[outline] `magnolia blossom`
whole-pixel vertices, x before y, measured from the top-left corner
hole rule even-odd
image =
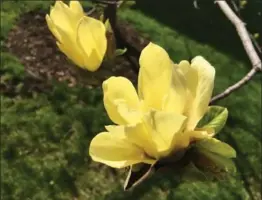
[[[57,40],[57,44],[60,50],[77,65],[82,68],[86,69],[90,71],[96,71],[100,66],[102,62],[107,48],[106,31],[104,24],[100,21],[91,17],[86,16],[81,5],[78,1],[70,1],[69,6],[61,1],[56,1],[54,7],[51,6],[50,15],[46,15],[46,19],[48,26],[50,30]]]
[[[90,155],[94,161],[100,162],[115,168],[121,168],[139,163],[144,163],[153,164],[157,161],[174,154],[179,151],[187,149],[191,142],[203,139],[209,140],[213,143],[219,144],[220,149],[224,147],[232,149],[228,145],[212,138],[214,131],[212,128],[196,128],[197,124],[207,111],[209,102],[212,94],[215,74],[215,69],[203,57],[199,56],[195,57],[190,64],[188,61],[182,61],[178,64],[173,63],[165,50],[156,44],[151,43],[142,51],[139,62],[140,64],[140,69],[138,77],[138,94],[130,81],[123,77],[112,77],[103,82],[104,104],[107,112],[110,118],[116,125],[106,126],[106,132],[100,133],[94,137],[90,145]],[[211,144],[206,142],[201,144],[204,147]]]

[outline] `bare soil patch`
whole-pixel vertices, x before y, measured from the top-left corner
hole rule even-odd
[[[48,28],[45,19],[45,12],[37,10],[29,12],[21,16],[20,19],[16,25],[10,32],[7,40],[5,44],[9,52],[17,56],[25,67],[25,71],[34,78],[46,81],[54,79],[61,81],[67,82],[68,86],[72,87],[79,83],[91,87],[100,86],[103,80],[113,75],[116,76],[124,76],[135,82],[137,76],[131,66],[130,57],[124,56],[118,57],[116,61],[116,65],[110,68],[103,65],[97,72],[91,72],[81,69],[76,66],[62,53],[61,53],[56,45],[55,40]],[[121,23],[122,28],[121,29],[122,33],[127,39],[128,43],[132,44],[137,53],[149,42],[142,38],[139,33],[134,30],[131,26],[126,23]]]

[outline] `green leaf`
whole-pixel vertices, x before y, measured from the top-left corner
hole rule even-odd
[[[154,169],[154,165],[144,164],[137,164],[130,167],[129,172],[124,185],[124,190],[128,190],[138,185],[139,184],[147,178],[153,173]]]
[[[246,7],[247,1],[248,0],[240,0],[240,6],[239,4],[240,9],[244,9]]]
[[[117,49],[115,52],[115,56],[120,56],[124,54],[127,50],[126,48],[122,49]]]
[[[194,165],[195,164],[191,162],[189,165],[184,168],[181,178],[181,181],[187,181],[191,182],[200,181],[207,181],[208,179],[208,177],[200,170]]]
[[[236,156],[236,151],[229,145],[221,141],[214,138],[211,138],[207,139],[201,140],[197,142],[196,141],[195,147],[201,150],[212,152],[227,158],[235,158]]]
[[[204,166],[206,165],[202,163],[203,164],[203,168],[205,168],[205,170],[208,170],[214,173],[230,172],[232,173],[236,172],[236,168],[234,163],[232,160],[232,159],[227,158],[212,152],[204,150],[198,150],[202,156],[203,156],[208,160],[209,160],[209,164],[211,163],[211,165],[206,164],[208,165]]]
[[[208,109],[208,110],[204,116],[198,124],[197,128],[210,128],[214,129],[215,134],[221,131],[221,130],[224,126],[226,122],[228,116],[228,112],[227,108],[226,108],[219,106],[210,106]]]
[[[109,19],[107,19],[104,24],[107,32],[113,33],[113,31],[110,21],[109,23]],[[103,16],[101,18],[104,16],[100,15]]]

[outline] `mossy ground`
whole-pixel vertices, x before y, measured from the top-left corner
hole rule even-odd
[[[117,171],[91,161],[88,155],[89,142],[96,133],[103,130],[103,126],[110,123],[103,106],[101,88],[89,89],[78,86],[70,88],[64,83],[54,82],[51,88],[42,91],[25,88],[28,77],[18,59],[11,55],[4,46],[4,42],[10,30],[16,23],[22,13],[38,8],[47,9],[52,2],[44,1],[2,1],[1,6],[1,88],[11,84],[12,92],[1,94],[1,199],[31,199],[35,200],[60,199],[149,199],[236,199],[261,199],[260,191],[261,169],[261,75],[256,75],[252,81],[219,103],[229,109],[229,118],[226,126],[218,137],[232,145],[237,151],[236,163],[239,173],[225,182],[213,183],[181,183],[176,189],[177,182],[171,175],[157,175],[130,192],[123,192],[122,186],[124,178],[124,170]],[[223,91],[226,87],[240,79],[251,67],[246,58],[238,59],[245,53],[230,54],[227,48],[222,48],[214,43],[204,43],[195,39],[192,35],[180,32],[174,27],[167,23],[162,23],[158,13],[151,13],[155,18],[146,16],[143,5],[138,5],[140,10],[125,10],[120,12],[120,17],[130,22],[143,34],[150,37],[152,41],[162,46],[167,50],[174,61],[189,58],[200,54],[207,58],[216,68],[215,94]],[[208,30],[202,34],[210,37]],[[233,37],[237,37],[236,33]]]

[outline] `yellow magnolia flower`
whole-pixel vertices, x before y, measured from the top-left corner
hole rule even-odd
[[[96,19],[86,16],[81,5],[78,1],[70,1],[69,6],[61,1],[56,1],[55,5],[51,8],[50,15],[46,15],[46,19],[48,26],[50,30],[57,40],[57,44],[60,50],[77,65],[82,68],[86,69],[90,71],[95,71],[98,69],[102,62],[107,48],[106,31],[104,24],[100,21]]]
[[[186,149],[192,142],[202,139],[209,139],[213,136],[214,130],[206,128],[199,129],[195,127],[207,111],[213,88],[215,72],[214,68],[202,57],[198,56],[193,59],[191,63],[183,61],[176,65],[170,59],[166,51],[156,44],[151,43],[142,50],[140,58],[140,69],[138,79],[138,94],[130,81],[123,77],[112,77],[103,82],[104,104],[110,119],[118,125],[106,126],[107,132],[103,132],[94,137],[90,145],[90,155],[94,161],[100,162],[115,168],[120,168],[140,163],[145,163],[152,164],[161,159],[182,151]],[[222,147],[224,144],[218,140]]]

